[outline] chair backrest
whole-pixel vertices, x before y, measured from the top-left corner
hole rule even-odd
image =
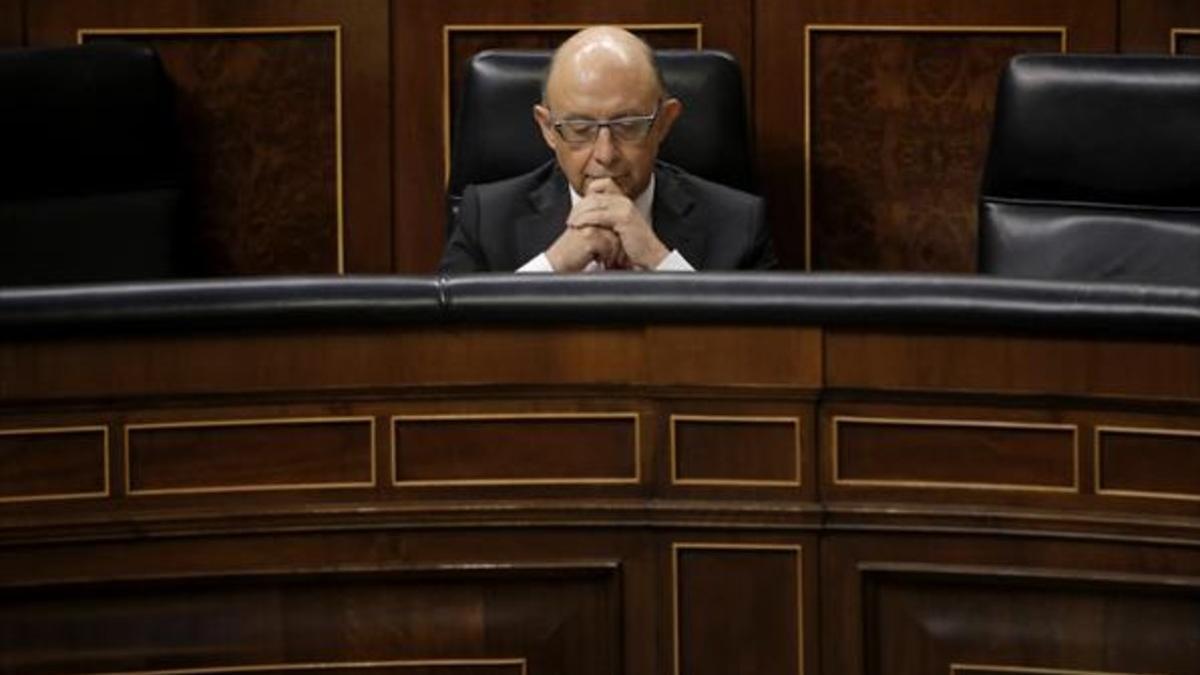
[[[182,216],[180,177],[171,86],[155,53],[147,47],[118,42],[73,47],[0,52],[0,198],[0,285],[14,285],[161,278],[174,275],[178,262],[175,241]]]
[[[1027,55],[1014,58],[1000,80],[994,125],[979,203],[979,271],[1006,276],[1200,285],[1200,59],[1185,57],[1096,55]]]
[[[495,181],[527,172],[553,158],[533,121],[532,108],[541,98],[541,86],[553,52],[546,50],[491,50],[478,53],[469,60],[457,111],[448,190],[448,229],[452,229],[459,199],[466,185]],[[683,102],[684,111],[660,150],[659,158],[699,176],[742,190],[754,190],[741,71],[735,59],[727,53],[709,50],[657,50],[655,54],[668,92]]]

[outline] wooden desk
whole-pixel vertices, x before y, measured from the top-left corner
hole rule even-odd
[[[794,674],[1199,673],[1200,669],[1200,346],[1193,341],[988,330],[820,325],[379,325],[240,330],[173,330],[0,339],[0,673],[176,672],[181,673],[767,673]]]

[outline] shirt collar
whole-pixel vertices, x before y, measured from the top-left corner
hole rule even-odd
[[[651,178],[645,190],[633,200],[635,207],[649,225],[653,226],[652,213],[652,207],[654,198],[656,182],[656,176],[652,173]],[[569,187],[572,208],[583,198],[575,191],[573,185]]]

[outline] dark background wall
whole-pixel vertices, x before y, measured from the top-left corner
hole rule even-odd
[[[179,115],[192,161],[196,216],[205,230],[201,254],[212,274],[359,272],[429,273],[437,263],[444,236],[443,186],[456,75],[469,54],[488,47],[552,47],[578,25],[601,22],[631,25],[657,46],[693,46],[729,50],[743,63],[761,184],[785,268],[970,271],[974,268],[974,198],[987,141],[996,76],[1008,56],[1029,51],[1158,52],[1200,53],[1200,6],[1189,0],[1013,0],[999,4],[943,0],[699,0],[620,0],[600,6],[580,2],[433,0],[0,0],[0,46],[71,44],[81,40],[140,39],[156,45],[179,89]]]

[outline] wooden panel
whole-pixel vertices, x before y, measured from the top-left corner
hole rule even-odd
[[[896,270],[973,272],[976,255],[976,203],[993,115],[993,103],[999,74],[1012,56],[1026,52],[1055,52],[1065,48],[1066,30],[1052,27],[1014,31],[1003,28],[943,27],[932,29],[809,26],[806,91],[810,138],[808,223],[812,270]]]
[[[801,469],[802,455],[800,418],[672,415],[669,421],[672,483],[679,485],[716,485],[739,486],[767,485],[799,487],[802,482]]]
[[[0,608],[0,637],[5,647],[0,663],[5,672],[121,672],[149,670],[179,672],[293,672],[508,675],[544,672],[615,673],[620,656],[619,620],[621,605],[615,565],[606,563],[469,565],[447,561],[435,567],[152,578],[90,583],[70,583],[4,588],[5,601]]]
[[[1038,573],[1006,570],[926,569],[911,565],[889,570],[887,565],[867,567],[864,582],[867,646],[867,673],[958,673],[975,675],[1003,673],[1118,675],[1138,673],[1191,673],[1200,661],[1200,586],[1168,579],[1136,579],[1056,572]]]
[[[0,503],[108,496],[109,490],[108,428],[92,426],[27,429],[0,429]]]
[[[975,663],[952,663],[950,667],[950,675],[1011,675],[1015,674],[1028,675],[1137,675],[1133,673],[1114,673],[1108,670],[1103,671],[1095,670],[1069,670],[1061,668],[1048,668],[1028,667],[1028,665],[982,665]]]
[[[22,46],[24,41],[24,0],[0,0],[0,48],[15,47]]]
[[[1099,342],[1069,337],[990,336],[976,333],[953,335],[858,331],[831,328],[826,337],[827,385],[834,388],[865,388],[881,390],[968,390],[1015,393],[1038,393],[1143,396],[1163,398],[1200,398],[1200,346],[1139,341]]]
[[[1050,537],[935,535],[892,531],[885,533],[835,533],[822,541],[823,672],[901,675],[939,673],[947,675],[952,664],[1057,669],[1095,673],[1191,675],[1200,661],[1200,560],[1195,549],[1168,545],[1125,545]]]
[[[1181,429],[1159,429],[1128,427],[1101,427],[1096,428],[1095,441],[1095,484],[1097,493],[1118,496],[1139,496],[1200,501],[1200,431]]]
[[[758,167],[781,260],[787,268],[803,268],[814,252],[814,268],[968,270],[973,259],[973,209],[982,157],[999,58],[1007,52],[1029,49],[1058,49],[1056,40],[1027,35],[1016,38],[1000,33],[1015,28],[1054,29],[1065,26],[1072,51],[1110,51],[1115,47],[1116,2],[1019,0],[1001,3],[949,2],[942,0],[868,0],[850,3],[839,0],[755,0],[755,100]],[[872,27],[879,33],[818,32],[816,62],[808,65],[802,35],[809,26]],[[807,162],[824,171],[813,177],[814,251],[806,250]],[[809,119],[800,75],[811,66],[815,82],[814,127],[812,145],[806,141]],[[928,28],[954,30],[946,34],[929,33]]]
[[[451,71],[462,72],[457,63],[476,47],[514,45],[549,46],[563,34],[558,27],[600,23],[627,25],[667,24],[673,26],[700,23],[704,47],[731,51],[751,73],[751,0],[727,2],[720,0],[628,0],[615,4],[547,3],[536,0],[517,0],[501,3],[480,3],[473,0],[426,1],[404,4],[405,10],[392,13],[393,43],[395,155],[398,160],[394,172],[395,267],[397,272],[428,273],[435,269],[445,241],[445,147],[442,133],[449,94],[444,88],[443,55],[447,53],[445,26],[472,26],[472,30],[450,31]],[[691,42],[690,31],[671,30],[650,35],[657,43],[673,45]]]
[[[819,387],[822,380],[821,332],[813,328],[740,326],[735,328],[723,326],[673,326],[662,325],[646,327],[648,378],[657,384],[741,384],[782,385],[794,387]]]
[[[1078,490],[1078,434],[1075,425],[945,419],[890,419],[833,416],[831,458],[834,485],[886,486],[920,488],[956,488],[1072,492]]]
[[[1192,0],[1119,0],[1121,20],[1120,51],[1128,53],[1165,53],[1200,54],[1200,39],[1196,39],[1200,31],[1200,6]]]
[[[672,565],[674,596],[674,673],[692,675],[737,673],[745,675],[796,675],[804,672],[804,652],[802,551],[800,546],[739,544],[677,543],[672,548]]]
[[[375,481],[374,422],[371,417],[352,418],[198,421],[171,423],[133,424],[126,426],[126,489],[129,494],[151,494],[360,487],[371,487]]]
[[[474,415],[400,416],[393,419],[393,456],[395,484],[404,486],[470,484],[509,485],[539,483],[571,484],[582,483],[639,483],[641,464],[639,418],[636,413],[545,413],[517,415]]]
[[[1174,53],[1182,55],[1196,56],[1200,56],[1200,28],[1193,28],[1191,29],[1174,31],[1172,36],[1173,42]]]
[[[190,196],[194,209],[193,253],[206,274],[321,273],[345,271],[390,271],[390,202],[388,194],[388,129],[387,0],[341,3],[318,0],[253,0],[231,4],[173,0],[128,0],[118,3],[93,0],[46,0],[29,6],[29,40],[35,45],[75,43],[79,29],[97,29],[150,42],[158,49],[179,92],[177,107],[188,156]]]

